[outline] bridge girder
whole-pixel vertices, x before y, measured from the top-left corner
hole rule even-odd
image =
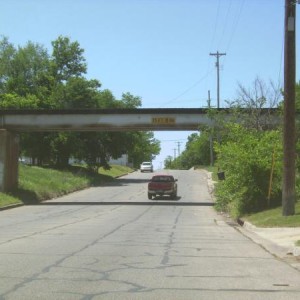
[[[146,109],[99,109],[46,110],[0,110],[0,128],[18,132],[35,131],[113,131],[168,131],[172,130],[181,131],[199,130],[199,125],[206,125],[210,126],[214,124],[214,121],[208,113],[208,109],[188,108],[168,108],[164,109],[158,108]],[[224,112],[224,117],[229,119],[231,116],[228,109],[217,109]],[[274,115],[272,122],[278,122],[278,116]],[[262,110],[262,114],[266,113],[270,113],[270,109],[266,110]]]

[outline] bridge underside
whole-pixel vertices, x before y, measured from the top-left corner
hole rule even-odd
[[[168,131],[173,130],[180,131],[199,130],[199,125],[202,124],[210,125],[212,122],[203,109],[106,109],[104,110],[56,110],[46,111],[37,110],[7,111],[3,114],[0,113],[0,125],[7,130],[20,132],[29,131],[164,131]]]
[[[185,108],[176,108],[166,109],[154,108],[152,109],[113,109],[57,110],[0,110],[0,191],[9,191],[16,187],[18,183],[18,132],[35,132],[58,131],[163,131],[178,130],[185,131],[199,130],[201,125],[213,126],[213,120],[209,115],[207,109]],[[223,118],[231,118],[226,109],[220,109],[217,111],[224,111]],[[272,123],[278,123],[278,117],[274,116]],[[270,109],[265,110],[270,114]]]

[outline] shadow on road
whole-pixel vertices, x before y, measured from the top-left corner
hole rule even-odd
[[[150,182],[151,178],[139,178],[141,179],[133,178],[118,178],[116,179],[105,184],[105,185],[110,186],[119,186],[133,184],[137,184],[141,183],[145,184],[149,182]]]
[[[191,206],[214,206],[214,203],[210,202],[174,202],[174,200],[167,200],[167,202],[164,198],[163,201],[157,201],[157,202],[152,200],[143,202],[126,201],[108,202],[57,202],[53,201],[49,202],[43,202],[36,204],[32,204],[35,205],[55,206],[64,205],[68,205],[72,206],[81,205],[112,205],[137,205],[135,206],[144,205],[149,205],[147,206],[156,205],[160,205]]]
[[[163,196],[156,196],[153,198],[152,199],[152,200],[163,201],[178,201],[182,198],[179,196],[178,195],[175,199],[170,197],[171,196],[165,196],[161,195]]]

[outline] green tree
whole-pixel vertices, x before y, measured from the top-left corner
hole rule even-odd
[[[136,108],[142,105],[141,98],[133,95],[128,92],[123,94],[121,100],[117,100],[109,90],[100,90],[101,84],[97,79],[87,80],[84,76],[87,70],[86,60],[83,55],[84,51],[77,41],[73,42],[68,37],[60,36],[52,42],[53,51],[51,57],[43,46],[29,42],[24,47],[20,46],[16,49],[5,37],[0,42],[0,108],[39,108],[43,109],[54,108],[64,109],[75,108]],[[151,160],[160,150],[159,142],[153,138],[153,132],[111,132],[89,133],[56,132],[52,133],[29,133],[21,135],[21,147],[23,154],[31,157],[33,162],[38,164],[49,163],[54,163],[61,166],[65,166],[71,156],[87,161],[91,168],[99,166],[106,166],[110,157],[116,158],[127,152],[136,165],[146,159]]]
[[[122,104],[121,106],[125,108],[137,108],[141,106],[142,104],[141,98],[139,96],[135,96],[128,92],[122,94],[121,104]]]
[[[139,168],[140,164],[144,161],[151,161],[155,159],[155,156],[159,154],[161,149],[160,146],[160,141],[154,138],[154,132],[144,132],[136,131],[138,132],[133,132],[128,135],[127,145],[129,161],[133,163],[134,167]]]
[[[102,90],[101,90],[98,95],[98,102],[99,108],[114,108],[118,107],[119,103],[114,96],[110,90],[106,89]]]
[[[7,92],[7,82],[12,72],[12,62],[16,52],[16,50],[13,45],[9,41],[7,37],[3,37],[0,41],[0,93],[2,94]]]
[[[209,165],[210,161],[209,134],[203,130],[200,134],[194,133],[188,136],[188,140],[186,144],[185,149],[175,160],[167,161],[168,168],[175,169],[189,169],[195,166],[200,165]]]
[[[33,165],[53,164],[51,147],[52,133],[36,132],[34,133],[24,133],[20,134],[20,138],[21,152],[22,156],[30,157]]]
[[[38,108],[40,104],[40,100],[34,95],[28,95],[25,97],[20,96],[16,94],[4,93],[6,94],[0,94],[0,108],[3,109],[19,109],[34,108]]]
[[[218,164],[226,173],[226,180],[219,182],[216,188],[216,198],[217,196],[216,207],[220,210],[227,211],[234,217],[239,217],[244,214],[258,211],[267,208],[269,204],[272,208],[281,202],[282,161],[282,153],[281,132],[277,130],[266,131],[262,131],[255,129],[248,129],[236,124],[226,124],[228,132],[227,139],[220,144],[216,142],[215,147],[218,159]],[[275,156],[271,198],[269,203],[267,198],[269,187],[273,153]]]
[[[209,135],[207,132],[203,131],[199,134],[193,134],[191,139],[188,139],[187,146],[186,144],[186,149],[182,154],[181,161],[184,167],[185,165],[188,169],[190,168],[197,165],[209,165],[210,161]]]
[[[15,93],[21,96],[34,95],[42,99],[44,98],[44,94],[47,94],[47,85],[46,87],[42,85],[43,81],[47,76],[49,72],[49,59],[48,54],[45,48],[40,45],[29,42],[23,47],[19,47],[15,53],[11,62],[11,66],[6,83],[6,93]]]
[[[56,40],[52,42],[53,51],[51,60],[54,76],[58,82],[68,81],[67,80],[72,77],[79,77],[87,72],[87,67],[84,56],[83,57],[84,50],[82,49],[77,41],[71,42],[70,37],[59,36]]]
[[[167,169],[173,169],[172,164],[172,156],[167,156],[165,160],[164,161],[164,168]]]
[[[0,42],[0,59],[1,63],[0,70],[0,94],[8,93],[15,94],[24,97],[28,95],[34,95],[44,101],[49,94],[50,69],[50,63],[48,54],[46,49],[42,46],[29,41],[24,47],[19,46],[17,49],[8,41],[8,38],[3,38]]]
[[[81,77],[72,77],[63,84],[59,85],[55,90],[52,96],[53,102],[57,103],[57,107],[66,109],[77,108],[96,108],[100,107],[101,95],[98,89],[99,89],[101,85],[97,80],[87,80]]]

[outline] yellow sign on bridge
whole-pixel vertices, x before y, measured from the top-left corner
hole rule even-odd
[[[152,124],[156,124],[160,125],[167,124],[174,124],[176,123],[176,119],[173,117],[153,117],[152,120]]]

